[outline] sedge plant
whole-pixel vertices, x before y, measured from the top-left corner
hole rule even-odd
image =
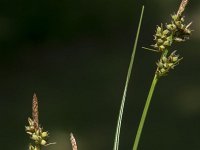
[[[143,111],[142,115],[137,132],[134,143],[133,148],[133,150],[137,150],[143,128],[148,111],[154,91],[154,90],[159,79],[165,76],[169,73],[170,70],[175,69],[173,68],[179,64],[179,63],[183,58],[178,55],[180,54],[176,54],[176,51],[171,50],[172,44],[176,42],[183,42],[189,39],[189,35],[190,37],[192,30],[188,27],[190,27],[191,23],[187,24],[185,24],[185,18],[183,15],[183,13],[187,4],[188,4],[188,0],[182,0],[182,1],[178,10],[176,14],[171,15],[171,19],[172,17],[171,23],[165,25],[165,26],[162,24],[156,28],[156,32],[154,36],[154,38],[155,44],[151,46],[153,46],[153,51],[159,52],[161,54],[160,58],[157,63],[157,67],[149,92]],[[149,48],[144,48],[147,49]]]
[[[25,130],[26,132],[29,136],[32,141],[29,145],[28,150],[41,150],[44,146],[48,146],[53,144],[57,144],[55,142],[53,143],[49,143],[48,140],[49,136],[49,132],[44,130],[39,123],[39,118],[38,103],[38,99],[35,93],[34,93],[33,97],[32,106],[32,118],[29,117],[28,120],[28,126],[25,126]],[[76,140],[73,134],[71,132],[70,134],[70,141],[72,146],[72,150],[78,150]]]
[[[47,146],[56,143],[49,143],[47,142],[49,135],[49,133],[42,128],[39,123],[39,118],[38,103],[38,99],[36,95],[36,94],[33,95],[32,108],[32,118],[29,117],[28,120],[28,126],[25,126],[25,130],[28,135],[29,135],[31,140],[32,140],[32,143],[29,144],[29,150],[41,150],[43,146]]]
[[[134,142],[133,146],[133,150],[137,150],[143,128],[148,111],[154,91],[154,90],[159,79],[167,75],[170,70],[174,69],[179,63],[183,58],[178,55],[175,51],[171,50],[172,44],[175,42],[183,42],[189,39],[192,31],[189,27],[190,27],[191,23],[185,25],[185,17],[182,15],[188,2],[188,0],[182,0],[179,8],[176,14],[171,15],[171,23],[164,25],[157,26],[156,31],[154,38],[155,43],[152,48],[143,48],[160,53],[160,59],[156,62],[157,67],[147,98],[143,111],[142,115]],[[28,118],[28,126],[25,126],[25,131],[30,137],[32,141],[29,145],[29,150],[41,150],[43,146],[47,146],[56,143],[49,143],[48,141],[49,133],[43,129],[39,123],[38,100],[36,94],[33,95],[32,112],[32,118]],[[144,6],[142,6],[142,9],[136,36],[130,61],[127,75],[123,94],[119,114],[117,124],[115,135],[113,150],[119,150],[119,140],[123,113],[127,90],[132,70],[136,51],[140,31],[144,10]],[[76,141],[72,133],[70,135],[70,139],[72,146],[72,150],[78,150],[77,146]]]

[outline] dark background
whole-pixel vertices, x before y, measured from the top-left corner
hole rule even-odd
[[[125,81],[142,4],[146,6],[133,72],[128,90],[123,119],[120,141],[120,149],[127,150],[132,149],[134,138],[151,82],[156,67],[155,62],[159,59],[159,54],[141,49],[142,45],[148,47],[153,43],[153,36],[156,25],[170,21],[170,14],[177,11],[181,0],[170,0],[166,1],[154,0],[149,1],[123,0],[82,0],[78,1],[68,0],[29,0],[0,0],[0,111],[1,115],[0,124],[0,150],[22,150],[28,149],[29,138],[24,131],[24,127],[27,123],[27,119],[31,114],[32,94],[36,92],[39,99],[40,122],[44,128],[50,132],[50,142],[56,141],[57,145],[49,146],[48,150],[70,150],[69,132],[73,132],[78,142],[79,150],[112,150],[118,114]],[[143,132],[139,148],[141,150],[200,150],[200,52],[199,48],[200,34],[200,1],[191,0],[185,13],[187,22],[194,21],[192,26],[194,30],[191,40],[174,47],[184,59],[176,69],[170,72],[168,76],[160,80],[157,86]]]

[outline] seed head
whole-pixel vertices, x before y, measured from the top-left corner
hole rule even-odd
[[[32,116],[34,123],[35,128],[38,129],[39,127],[39,117],[38,104],[38,100],[36,95],[35,92],[33,96],[32,111]]]

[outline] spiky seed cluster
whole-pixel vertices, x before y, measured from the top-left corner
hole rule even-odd
[[[157,26],[156,30],[156,34],[154,35],[154,39],[156,42],[156,44],[154,45],[152,45],[155,49],[162,52],[164,50],[169,46],[171,45],[171,40],[170,31],[167,29],[163,29],[163,25],[161,23],[161,26]]]
[[[170,69],[174,69],[174,68],[179,62],[182,58],[179,58],[179,55],[174,54],[177,52],[175,51],[171,53],[169,57],[164,56],[163,55],[159,61],[158,63],[157,61],[157,69],[156,73],[158,77],[164,76],[168,74],[166,73],[168,73]]]
[[[76,140],[72,133],[70,135],[70,139],[72,147],[72,150],[78,150]]]
[[[190,28],[190,27],[192,23],[191,21],[189,24],[185,24],[185,18],[183,15],[183,13],[188,2],[188,0],[182,0],[182,2],[177,13],[178,14],[171,15],[171,17],[172,19],[170,24],[166,24],[164,28],[162,24],[160,25],[162,26],[157,26],[156,31],[154,37],[155,44],[153,45],[152,45],[155,49],[157,51],[162,53],[161,59],[157,62],[157,69],[156,73],[158,76],[158,77],[166,75],[169,71],[169,70],[174,68],[179,62],[179,61],[183,58],[179,59],[179,55],[177,55],[176,56],[175,51],[171,53],[169,57],[166,56],[168,56],[167,54],[173,42],[183,42],[189,39],[189,35],[190,36],[192,31]]]
[[[173,40],[177,42],[182,42],[188,39],[189,39],[189,37],[191,34],[192,30],[190,29],[189,28],[192,23],[191,21],[188,25],[184,24],[185,18],[185,17],[180,15],[174,14],[175,15],[171,15],[172,19],[171,24],[166,24],[166,28],[171,32],[173,36]]]
[[[157,51],[162,52],[170,46],[173,42],[174,41],[178,42],[182,42],[188,39],[191,34],[192,30],[189,28],[192,23],[187,24],[189,25],[184,24],[185,19],[183,18],[185,17],[179,14],[173,14],[175,15],[171,15],[172,19],[171,23],[170,24],[166,24],[166,28],[164,29],[163,25],[161,23],[161,26],[157,26],[155,35],[154,36],[155,43],[156,44],[152,45]]]
[[[32,112],[32,119],[30,118],[28,118],[28,126],[25,126],[25,130],[26,132],[34,142],[34,145],[30,144],[29,146],[29,150],[40,150],[40,146],[45,146],[47,145],[47,141],[48,135],[49,135],[47,131],[43,131],[43,127],[42,129],[39,124],[39,120],[38,113],[39,115],[38,106],[38,100],[36,94],[33,95]]]
[[[34,141],[35,145],[41,145],[43,146],[47,144],[47,142],[48,132],[44,131],[43,130],[40,126],[37,130],[35,127],[34,122],[31,118],[28,118],[29,125],[25,127],[26,133],[30,135],[30,138]],[[35,146],[34,148],[31,144],[29,147],[29,150],[35,150]]]

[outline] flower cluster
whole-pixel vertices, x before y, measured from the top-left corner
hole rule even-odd
[[[170,69],[174,69],[174,68],[179,62],[182,58],[179,58],[179,55],[174,54],[177,52],[175,51],[171,53],[169,57],[164,56],[163,55],[159,61],[158,63],[157,61],[157,69],[156,73],[158,77],[164,76],[168,74],[166,73],[168,73]]]
[[[192,31],[190,28],[190,27],[192,23],[191,21],[189,24],[185,24],[185,17],[182,15],[188,2],[188,0],[183,0],[181,4],[177,13],[178,14],[171,15],[172,21],[171,19],[171,23],[167,24],[164,27],[162,23],[161,26],[157,26],[156,31],[154,37],[155,44],[151,46],[153,46],[155,50],[152,51],[155,51],[163,53],[162,54],[160,59],[157,63],[157,69],[156,73],[158,77],[166,75],[169,71],[169,70],[174,68],[179,62],[179,61],[183,58],[179,59],[179,55],[177,55],[176,56],[175,51],[170,54],[170,56],[167,55],[170,47],[171,47],[173,42],[183,42],[189,39],[189,35],[190,36]]]
[[[39,148],[37,147],[44,146],[48,143],[47,142],[48,132],[44,131],[43,130],[41,127],[36,128],[35,124],[34,126],[35,122],[30,118],[28,118],[28,121],[29,125],[27,126],[25,126],[26,133],[30,135],[30,137],[34,142],[36,146],[32,146],[30,143],[29,148],[29,150],[39,150]]]
[[[173,40],[177,42],[182,42],[188,39],[189,39],[189,37],[191,34],[192,30],[190,29],[189,28],[192,23],[191,21],[188,25],[184,24],[185,19],[184,19],[185,17],[180,15],[174,14],[175,15],[171,15],[172,19],[172,20],[171,24],[167,24],[166,27],[173,35]]]
[[[164,50],[169,46],[171,45],[171,40],[172,42],[170,32],[168,29],[165,29],[164,31],[162,23],[161,26],[157,26],[156,33],[154,36],[154,41],[155,39],[156,43],[155,45],[152,45],[155,49],[162,52]]]
[[[189,28],[192,23],[187,24],[189,25],[184,24],[185,18],[184,20],[184,16],[177,14],[175,14],[171,16],[172,18],[172,20],[170,24],[166,24],[166,29],[164,29],[162,23],[161,26],[157,26],[156,32],[154,36],[155,43],[156,44],[152,45],[158,52],[162,52],[170,46],[171,46],[172,42],[174,41],[178,42],[182,42],[188,39],[191,34],[192,30],[190,29]]]
[[[25,130],[27,134],[28,134],[33,141],[33,146],[31,143],[29,146],[29,150],[41,150],[41,146],[45,146],[53,144],[56,144],[54,143],[47,143],[47,139],[49,134],[47,131],[43,131],[43,128],[40,127],[39,122],[39,117],[38,104],[38,100],[36,94],[33,95],[32,108],[32,118],[28,118],[28,124],[30,125],[26,126],[25,125]]]

